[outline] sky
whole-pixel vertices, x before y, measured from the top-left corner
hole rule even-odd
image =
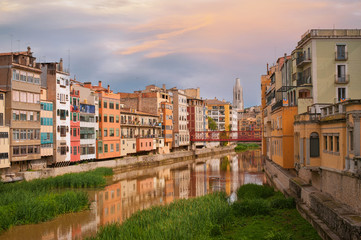
[[[274,64],[285,53],[290,54],[297,44],[302,34],[310,29],[361,28],[361,1],[354,0],[195,0],[32,0],[0,0],[0,52],[25,51],[29,45],[38,62],[53,62],[63,58],[65,67],[70,68],[70,75],[79,81],[97,84],[100,79],[104,85],[109,85],[114,92],[131,92],[144,89],[146,85],[154,84],[158,86],[165,84],[167,88],[176,87],[180,89],[200,87],[201,97],[232,101],[233,97],[232,93],[236,78],[240,78],[243,89],[245,107],[260,105],[260,76],[266,73],[267,63]]]

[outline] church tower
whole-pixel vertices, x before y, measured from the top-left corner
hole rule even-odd
[[[236,83],[233,89],[233,108],[239,110],[244,110],[243,93],[243,89],[240,83],[240,79],[238,77],[236,80]]]

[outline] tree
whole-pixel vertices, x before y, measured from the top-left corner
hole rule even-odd
[[[217,128],[217,123],[210,117],[208,117],[208,129],[213,130],[211,131],[217,130],[218,126]]]

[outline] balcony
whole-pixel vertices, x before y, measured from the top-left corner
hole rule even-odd
[[[348,60],[348,52],[335,52],[335,60],[338,61],[344,61]]]
[[[335,78],[335,84],[348,84],[350,79],[350,75],[348,74],[341,76],[336,75],[334,76]]]
[[[297,77],[297,86],[301,86],[308,85],[312,86],[312,80],[311,76],[306,76],[300,75],[298,79]]]
[[[308,122],[319,121],[321,118],[321,114],[317,113],[305,113],[303,114],[295,115],[294,118],[295,122]]]
[[[311,57],[309,56],[299,55],[296,59],[297,68],[298,67],[302,67],[307,64],[312,62],[311,59]]]
[[[271,110],[273,111],[283,106],[283,100],[281,100],[277,101],[273,106],[272,104]]]

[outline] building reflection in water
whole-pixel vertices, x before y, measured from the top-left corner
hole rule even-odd
[[[72,239],[83,238],[95,234],[99,227],[111,223],[116,222],[121,223],[127,219],[134,213],[152,206],[168,204],[177,199],[186,199],[192,197],[198,197],[210,193],[220,191],[224,191],[229,195],[234,192],[242,185],[248,183],[265,184],[265,177],[262,171],[263,167],[259,151],[250,151],[216,158],[209,158],[192,160],[180,163],[152,168],[146,171],[142,169],[133,171],[133,174],[127,173],[116,173],[115,179],[119,179],[117,182],[107,186],[102,191],[94,192],[89,192],[93,201],[92,210],[81,213],[69,214],[60,217],[51,222],[33,225],[15,227],[1,236],[0,239],[24,239],[23,236],[35,236],[26,239]]]

